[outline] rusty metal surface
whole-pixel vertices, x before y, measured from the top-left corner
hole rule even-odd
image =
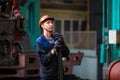
[[[83,53],[78,53],[72,54],[72,53],[68,56],[68,60],[64,61],[63,62],[64,70],[64,74],[69,75],[73,74],[72,73],[73,66],[78,65],[80,65],[83,57]]]
[[[25,77],[39,77],[40,76],[39,73],[40,75],[39,70],[40,66],[38,61],[38,57],[37,57],[35,52],[28,52],[24,53],[25,55],[25,64],[26,62],[25,71]]]
[[[110,64],[107,71],[106,76],[106,80],[120,80],[120,61],[118,60],[116,61],[114,61],[111,63]]]
[[[25,77],[23,78],[28,77],[39,77],[40,75],[39,70],[40,66],[38,61],[38,57],[36,56],[35,52],[24,52],[26,53],[19,54],[19,65],[13,66],[0,66],[0,70],[4,70],[2,71],[6,70],[4,71],[8,70],[12,71],[13,69],[14,73],[4,73],[6,74],[0,73],[0,78],[9,77]],[[65,61],[63,61],[64,70],[64,74],[67,75],[72,75],[72,72],[73,66],[78,65],[80,65],[82,60],[83,54],[84,53],[73,53],[75,54],[70,54],[67,60]]]
[[[7,66],[0,66],[0,78],[13,77],[23,77],[24,75],[25,69],[24,71],[25,65],[25,61],[24,63],[25,59],[25,54],[19,54],[19,64],[18,65],[14,65],[10,66],[11,65]]]

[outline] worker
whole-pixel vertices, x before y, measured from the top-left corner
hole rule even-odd
[[[40,76],[41,80],[59,80],[60,75],[58,74],[60,69],[58,68],[60,63],[58,63],[60,58],[59,58],[60,56],[58,55],[62,55],[62,57],[67,57],[69,54],[69,50],[64,41],[63,36],[57,33],[54,33],[53,31],[54,27],[53,23],[54,25],[55,18],[49,16],[49,15],[45,15],[41,17],[39,21],[40,28],[42,29],[42,33],[41,34],[36,40],[36,53],[38,57],[38,59],[40,63]]]

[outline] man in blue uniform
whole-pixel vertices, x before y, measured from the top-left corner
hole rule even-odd
[[[58,80],[58,69],[59,71],[58,66],[59,66],[58,63],[59,59],[58,56],[59,58],[58,54],[60,54],[64,57],[67,57],[69,54],[69,50],[64,41],[63,36],[61,36],[61,35],[57,33],[53,33],[53,28],[54,28],[53,24],[55,19],[54,18],[47,15],[45,15],[41,17],[39,21],[40,28],[41,28],[43,32],[36,40],[36,53],[38,57],[40,64],[40,74],[41,80]]]

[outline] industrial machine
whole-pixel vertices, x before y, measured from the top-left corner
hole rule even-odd
[[[26,15],[26,10],[25,10],[29,5],[29,9],[33,10],[36,9],[36,7],[40,7],[35,5],[33,6],[37,6],[33,9],[33,8],[31,4],[33,4],[37,1],[38,4],[40,5],[38,0],[29,0],[29,2],[30,3],[26,3],[27,1],[28,0],[0,0],[0,79],[9,78],[26,78],[33,77],[31,78],[39,77],[39,70],[40,66],[36,55],[35,53],[36,52],[31,50],[27,51],[24,51],[23,45],[20,43],[18,42],[20,41],[24,41],[24,36],[26,31],[30,36],[31,42],[32,43],[34,43],[37,35],[36,34],[36,33],[38,34],[39,32],[37,27],[36,26],[39,27],[36,25],[39,18],[40,17],[37,17],[36,22],[30,20],[32,20],[34,16],[32,16],[37,14],[32,14],[34,11],[27,10],[31,13],[29,15],[28,13],[30,19],[29,26],[30,27],[29,30],[25,24],[27,24],[25,21],[28,19],[22,16],[24,15],[25,17]],[[81,61],[82,61],[83,53],[77,53],[75,54],[70,54],[68,58],[67,59],[63,59],[63,63],[64,67],[65,75],[72,75],[72,69],[74,65],[80,65]],[[23,14],[23,15],[21,14],[21,10],[22,8]],[[27,6],[22,7],[25,3]],[[66,77],[66,80],[68,80],[70,79]],[[34,45],[30,46],[33,48]],[[41,15],[37,13],[38,16]],[[31,27],[35,26],[34,28],[34,29]],[[21,6],[21,9],[20,8]]]
[[[102,21],[103,21],[102,25],[103,23],[102,28],[102,33],[103,43],[101,45],[101,51],[100,62],[105,64],[103,65],[108,67],[106,73],[105,78],[108,80],[120,80],[120,79],[119,75],[120,76],[119,72],[120,66],[119,68],[120,60],[119,62],[120,58],[120,16],[119,18],[120,14],[118,13],[120,13],[119,9],[120,11],[119,3],[120,5],[120,0],[115,0],[117,1],[113,0],[102,0],[103,4],[102,2],[103,7],[102,9],[103,14]]]
[[[18,53],[22,52],[22,48],[20,44],[16,41],[23,40],[24,30],[24,24],[23,17],[19,10],[19,6],[18,4],[17,6],[18,2],[14,0],[0,0],[1,5],[0,6],[1,10],[0,15],[0,65],[13,65],[18,63],[17,60],[18,62],[17,58],[18,60],[17,56],[18,58]]]

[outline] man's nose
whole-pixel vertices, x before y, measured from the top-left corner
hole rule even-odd
[[[53,23],[50,23],[50,25],[53,25]]]

